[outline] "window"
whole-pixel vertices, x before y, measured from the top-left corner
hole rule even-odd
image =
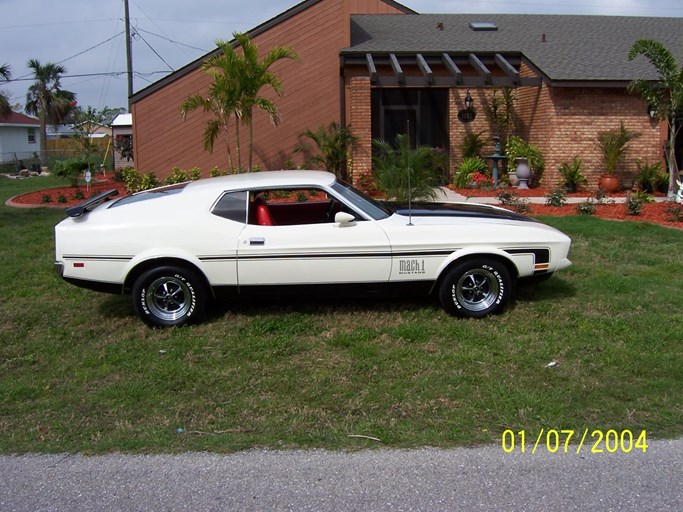
[[[226,193],[220,198],[212,210],[213,214],[226,219],[241,223],[245,223],[247,219],[246,214],[248,192],[244,191]]]
[[[385,140],[393,144],[397,134],[408,134],[412,148],[421,145],[445,149],[449,148],[448,137],[448,90],[440,88],[429,89],[411,88],[384,88],[372,90],[372,138]]]
[[[303,189],[279,189],[261,190],[252,192],[249,204],[249,223],[264,226],[276,226],[333,223],[336,213],[343,211],[351,214],[360,220],[359,216],[338,200],[322,190],[314,188],[305,188]]]
[[[32,144],[36,143],[36,129],[34,128],[29,128],[27,129],[28,139],[28,144]]]

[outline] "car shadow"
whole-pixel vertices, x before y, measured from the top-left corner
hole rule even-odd
[[[557,301],[569,297],[574,297],[577,293],[576,288],[572,283],[567,280],[557,276],[554,276],[546,281],[538,283],[528,282],[521,280],[518,281],[513,298],[514,302],[518,301],[523,302],[536,302]]]

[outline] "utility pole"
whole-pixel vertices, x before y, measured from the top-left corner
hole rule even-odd
[[[133,93],[133,70],[132,59],[131,36],[130,28],[129,5],[128,0],[124,0],[125,20],[126,55],[127,59],[127,72],[128,94],[128,112],[131,112],[131,101],[130,99]]]

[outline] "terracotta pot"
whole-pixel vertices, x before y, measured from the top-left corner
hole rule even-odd
[[[609,193],[613,193],[619,190],[619,180],[618,176],[612,175],[602,175],[599,180],[599,188]]]

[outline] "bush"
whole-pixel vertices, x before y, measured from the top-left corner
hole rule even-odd
[[[81,158],[72,158],[70,159],[56,161],[53,167],[52,172],[56,177],[68,180],[73,187],[78,186],[78,180],[86,169],[88,169],[88,162]]]
[[[480,156],[482,150],[486,143],[482,137],[483,131],[476,133],[467,133],[463,138],[461,145],[461,149],[463,161],[466,159]]]
[[[587,199],[587,200],[577,204],[577,213],[584,215],[595,215],[597,207],[595,202],[591,198]]]
[[[67,203],[68,200],[66,196],[62,194],[58,194],[57,198],[57,202],[60,203]]]
[[[669,221],[676,222],[683,222],[683,205],[673,203],[666,206],[665,212]]]
[[[419,146],[414,149],[410,147],[408,137],[404,134],[398,134],[393,145],[385,141],[379,140],[373,141],[375,152],[373,159],[373,173],[378,189],[386,193],[388,198],[401,202],[411,199],[436,199],[436,187],[441,176],[438,170],[447,164],[447,154],[426,146]]]
[[[189,170],[188,176],[191,181],[195,181],[201,179],[201,172],[199,168],[200,167],[193,167],[193,168]]]
[[[164,184],[168,185],[172,184],[183,183],[189,181],[188,175],[186,171],[184,171],[177,167],[172,167],[172,173],[164,180]]]
[[[457,171],[454,177],[453,183],[456,187],[465,188],[471,183],[473,173],[479,173],[484,174],[488,172],[488,168],[484,159],[478,156],[464,158]]]
[[[637,171],[634,181],[639,189],[645,192],[653,192],[657,190],[662,179],[668,180],[668,176],[662,171],[660,161],[654,164],[644,163],[639,159],[636,159]]]
[[[85,199],[85,196],[82,190],[81,189],[77,189],[74,193],[72,197],[72,198],[76,200],[80,200]]]
[[[641,191],[639,192],[631,193],[627,195],[626,201],[627,213],[630,215],[639,215],[643,208],[644,204],[655,202],[651,195]]]
[[[566,203],[566,196],[564,188],[558,188],[553,191],[545,195],[546,200],[545,203],[547,206],[560,207],[564,206]]]
[[[44,203],[50,203],[52,200],[51,196],[48,194],[43,194],[41,198],[41,202]]]
[[[520,198],[519,194],[507,188],[501,188],[497,195],[497,197],[501,205],[508,206],[516,212],[521,213],[526,213],[530,212],[530,208],[527,200]]]
[[[587,179],[582,171],[583,163],[581,159],[576,155],[571,163],[566,162],[562,163],[559,169],[559,173],[563,178],[564,185],[566,186],[568,192],[575,192],[579,185],[587,183]]]

